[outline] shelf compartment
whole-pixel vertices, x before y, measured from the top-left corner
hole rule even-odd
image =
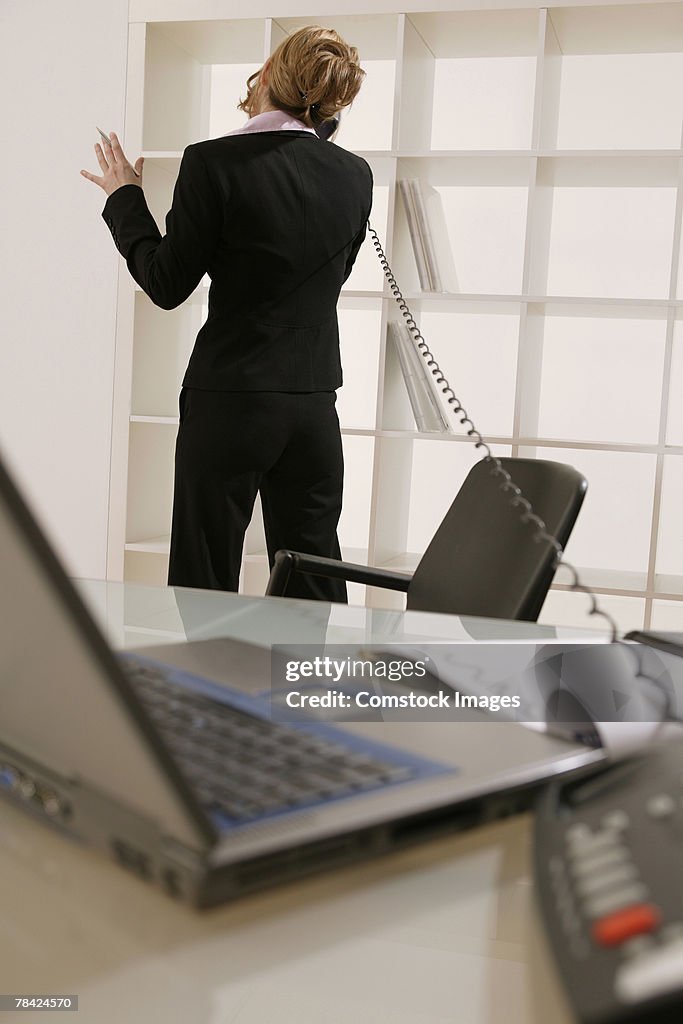
[[[552,84],[542,99],[551,110],[544,119],[546,136],[541,142],[561,148],[594,148],[598,147],[666,149],[680,146],[683,104],[683,14],[679,4],[658,4],[655,8],[632,6],[559,8],[549,10],[550,42],[545,59],[552,67],[552,73],[545,77]]]
[[[683,113],[683,53],[658,54],[579,54],[562,56],[561,87],[557,120],[557,135],[555,140],[543,140],[549,144],[553,141],[558,149],[674,149],[680,146],[681,117]],[[677,94],[678,102],[672,105],[671,98]]]
[[[338,529],[339,541],[343,551],[349,548],[368,548],[375,438],[369,437],[344,435],[342,439],[344,456],[344,494],[342,511]]]
[[[540,389],[537,437],[603,442],[657,444],[659,432],[666,331],[666,319],[613,319],[608,316],[559,316],[546,314],[543,318],[529,317],[529,322],[540,332]]]
[[[485,435],[512,435],[519,331],[519,306],[514,304],[488,308],[476,303],[455,307],[450,303],[416,301],[411,305],[424,338],[448,381],[478,429]],[[384,429],[416,429],[403,379],[392,353],[387,360],[385,383]],[[466,431],[445,401],[441,400],[448,420],[456,434],[464,435]],[[400,312],[390,308],[389,317],[401,321]]]
[[[422,311],[420,322],[421,329],[444,374],[475,425],[485,435],[506,435],[512,433],[514,406],[515,380],[518,353],[519,315],[512,312],[462,313],[436,311],[431,307]],[[459,423],[459,417],[449,413],[449,419],[458,434],[466,434],[466,428]]]
[[[369,310],[354,309],[341,307],[338,311],[341,356],[343,371],[344,385],[337,393],[337,410],[342,428],[374,429],[377,412],[377,391],[379,368],[379,342],[382,314],[381,309]]]
[[[650,158],[628,161],[573,157],[539,159],[532,211],[532,230],[530,294],[616,298],[627,296],[661,300],[669,297],[678,169],[677,158]]]
[[[135,299],[135,326],[131,409],[134,416],[174,417],[177,423],[179,391],[195,338],[205,316],[206,308],[194,303],[186,303],[171,312],[157,308],[143,292],[137,292]]]
[[[405,19],[399,145],[404,150],[417,146],[429,150],[527,149],[531,143],[531,137],[538,29],[538,13],[532,10],[517,11],[470,11],[408,14]]]
[[[165,217],[171,206],[174,186],[177,177],[180,164],[180,157],[153,157],[145,160],[144,175],[144,192],[147,203],[161,233],[165,234]]]
[[[352,150],[390,150],[392,145],[392,123],[391,112],[394,106],[396,71],[396,59],[397,15],[371,14],[326,15],[321,22],[320,18],[276,18],[273,22],[273,46],[277,45],[288,34],[307,25],[319,25],[336,30],[347,43],[358,48],[361,66],[366,74],[357,97],[349,109],[342,113],[341,127],[336,142],[345,148]]]
[[[231,21],[186,21],[148,24],[146,32],[146,64],[143,127],[143,149],[148,150],[183,150],[187,145],[214,135],[223,135],[244,123],[246,115],[235,109],[238,100],[246,94],[246,78],[263,63],[265,51],[265,22],[261,19]]]
[[[518,455],[562,462],[573,466],[584,475],[588,483],[587,494],[565,552],[569,561],[585,570],[617,571],[646,574],[648,570],[656,462],[656,455],[626,452],[563,448],[520,447]]]
[[[373,157],[369,162],[373,175],[373,203],[369,221],[378,234],[384,251],[388,251],[387,238],[388,234],[390,197],[393,190],[394,174],[394,160],[384,157]],[[386,279],[373,244],[372,238],[368,232],[359,252],[352,271],[344,285],[344,291],[370,291],[382,293]]]
[[[126,544],[136,543],[151,538],[157,538],[170,533],[175,442],[177,431],[176,425],[148,424],[132,422],[130,426],[127,517],[126,526]]]
[[[400,159],[397,164],[397,180],[420,178],[428,219],[434,236],[436,252],[444,290],[450,293],[509,295],[521,295],[528,196],[529,162],[525,157],[494,161],[472,157],[434,160]],[[419,291],[419,280],[403,202],[396,190],[396,223],[392,259],[397,280],[404,292]]]
[[[210,95],[208,133],[208,138],[219,138],[242,127],[246,123],[247,115],[238,107],[238,103],[247,96],[247,82],[251,75],[261,67],[263,62],[260,60],[252,63],[240,64],[223,64],[211,67],[210,78]]]

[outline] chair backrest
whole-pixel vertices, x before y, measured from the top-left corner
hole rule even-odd
[[[554,575],[554,549],[549,543],[536,541],[537,526],[522,522],[523,508],[512,506],[506,493],[500,490],[502,479],[492,474],[490,464],[481,460],[471,470],[418,565],[407,592],[407,609],[486,617],[536,621]],[[533,459],[501,458],[501,463],[546,525],[548,531],[564,548],[578,515],[587,487],[585,478],[572,467],[565,464]]]

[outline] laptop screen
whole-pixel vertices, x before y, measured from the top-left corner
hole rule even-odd
[[[146,733],[150,727],[140,722],[118,665],[0,462],[0,763],[3,749],[15,752],[61,776],[75,779],[156,822],[164,833],[195,847],[201,844],[201,828],[195,813],[167,776],[167,769]]]

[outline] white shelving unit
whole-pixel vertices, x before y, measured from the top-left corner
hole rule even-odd
[[[292,17],[292,7],[272,16],[243,18],[235,0],[132,0],[125,144],[130,155],[145,154],[145,188],[152,210],[162,226],[184,146],[225,133],[244,122],[235,106],[248,76],[289,32],[305,23],[329,24],[358,46],[367,77],[358,99],[343,121],[338,144],[362,154],[371,164],[376,182],[372,220],[425,337],[472,417],[499,454],[529,455],[571,462],[587,475],[590,490],[566,553],[623,626],[683,626],[683,402],[683,270],[680,251],[683,198],[683,4],[566,5],[531,9],[500,1],[495,9],[434,10],[445,4],[412,2],[410,10],[373,13],[371,0],[357,13],[338,14],[323,0],[318,16]],[[452,437],[417,433],[399,371],[387,342],[387,325],[398,313],[369,240],[361,251],[339,305],[345,384],[338,397],[348,480],[340,532],[345,557],[405,569],[414,565],[477,455],[460,428]],[[109,568],[111,577],[165,582],[178,390],[194,338],[207,310],[204,284],[175,312],[157,310],[122,269],[120,280]],[[450,251],[443,294],[422,294],[397,184],[403,178],[419,177],[430,200],[441,205]],[[585,624],[585,603],[560,573],[541,618],[564,624]],[[258,514],[247,535],[242,585],[246,592],[262,593],[268,572]],[[351,600],[389,606],[401,597],[352,587]]]

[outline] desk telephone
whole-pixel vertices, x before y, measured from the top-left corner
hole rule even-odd
[[[542,916],[577,1019],[584,1024],[622,1024],[639,1021],[666,1024],[683,1020],[683,743],[668,741],[632,759],[548,785],[540,798],[535,819],[535,882]],[[368,221],[368,229],[389,286],[417,348],[433,375],[452,411],[501,481],[501,490],[523,518],[537,529],[537,539],[554,545],[558,564],[563,552],[475,426],[430,351],[398,286],[376,231]],[[634,632],[625,639],[637,642],[623,645],[634,655],[633,681],[657,681],[638,652],[656,649],[678,657],[683,670],[683,634],[669,636]],[[573,589],[586,593],[592,602],[589,614],[602,616],[610,623],[612,643],[620,643],[614,619],[599,606],[591,589],[582,583],[576,570],[563,560],[573,577]],[[315,126],[320,138],[329,139],[339,127],[338,118]],[[671,703],[665,717],[673,718]]]
[[[683,744],[679,741],[664,743],[643,755],[587,776],[549,784],[541,794],[535,813],[534,876],[538,902],[550,942],[577,1020],[585,1024],[626,1024],[630,1022],[669,1024],[683,1020],[683,884],[681,880],[681,853],[683,849]]]

